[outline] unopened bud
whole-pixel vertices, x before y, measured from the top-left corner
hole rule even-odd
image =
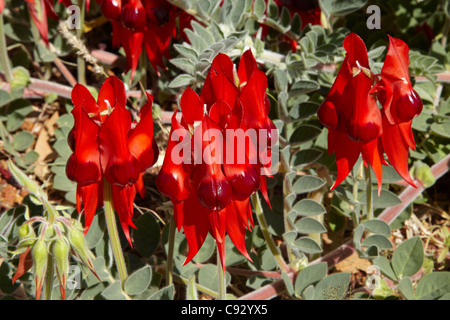
[[[44,280],[45,276],[47,270],[48,258],[47,246],[44,240],[38,240],[35,244],[32,250],[33,266],[33,273],[35,278],[36,292],[36,299],[39,300],[41,293]]]
[[[36,236],[34,231],[32,227],[29,223],[26,223],[21,226],[18,231],[19,239],[18,249],[19,248],[25,248],[31,246],[35,243],[36,240]]]
[[[53,246],[52,251],[54,258],[57,275],[59,281],[62,300],[66,300],[66,284],[68,272],[68,263],[70,247],[67,243],[64,238],[60,238],[55,241]]]
[[[91,258],[89,257],[90,251],[87,246],[83,233],[78,230],[74,228],[69,228],[69,241],[71,246],[76,254],[80,259],[90,270],[96,277],[100,280],[95,271]]]

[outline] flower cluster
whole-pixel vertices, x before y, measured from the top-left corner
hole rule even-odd
[[[333,188],[340,184],[348,175],[361,153],[365,165],[370,164],[377,178],[379,193],[381,189],[382,177],[382,165],[388,165],[383,156],[384,152],[390,163],[405,181],[414,185],[408,171],[408,154],[409,148],[416,149],[411,127],[412,119],[422,111],[422,102],[419,96],[414,90],[410,81],[408,68],[409,64],[409,49],[406,43],[399,39],[389,37],[389,48],[380,74],[376,75],[370,70],[367,50],[362,39],[351,32],[345,39],[343,45],[347,53],[336,79],[328,95],[318,110],[320,120],[324,126],[328,128],[328,150],[330,154],[334,152],[336,157],[338,173]],[[378,107],[377,100],[382,107]]]
[[[112,40],[115,47],[123,47],[125,51],[127,59],[127,71],[131,69],[131,79],[136,69],[143,46],[145,46],[147,56],[154,70],[158,72],[158,67],[165,68],[163,57],[170,58],[169,50],[172,37],[177,37],[177,18],[180,31],[189,26],[192,16],[180,9],[172,5],[165,0],[95,0],[100,5],[103,15],[112,22],[113,30]],[[184,32],[180,32],[182,37]]]
[[[77,209],[81,213],[81,200],[84,204],[85,226],[87,232],[94,216],[96,210],[103,206],[105,184],[111,185],[113,204],[117,212],[126,237],[131,244],[128,226],[134,227],[131,217],[133,213],[133,204],[137,191],[143,196],[144,190],[142,177],[146,169],[155,163],[159,155],[157,146],[153,136],[153,121],[151,109],[153,99],[151,95],[147,94],[148,102],[141,108],[138,116],[139,120],[132,121],[130,112],[126,108],[126,96],[124,84],[118,79],[112,76],[107,79],[100,89],[97,103],[84,85],[77,84],[72,90],[72,100],[74,104],[73,114],[75,121],[74,127],[69,134],[68,140],[73,153],[68,160],[66,168],[66,173],[69,179],[77,182]]]
[[[176,112],[172,118],[172,127],[164,162],[156,181],[159,191],[170,198],[174,205],[175,222],[179,230],[183,229],[189,245],[189,252],[185,263],[189,262],[197,253],[209,232],[216,240],[223,268],[225,267],[224,258],[225,233],[227,233],[239,251],[250,260],[245,245],[245,230],[253,228],[252,213],[249,200],[250,195],[260,189],[268,203],[266,180],[270,172],[271,160],[267,161],[273,142],[277,140],[277,133],[274,125],[268,116],[270,105],[266,94],[267,80],[265,73],[258,69],[257,64],[250,50],[243,54],[237,70],[230,58],[221,53],[214,59],[202,90],[199,97],[189,86],[184,92],[180,101],[182,115],[180,122],[176,119]],[[239,147],[240,143],[235,143],[235,138],[247,140],[245,146]],[[249,132],[254,132],[256,138],[251,138]]]

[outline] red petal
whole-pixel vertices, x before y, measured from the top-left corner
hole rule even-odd
[[[101,155],[101,164],[106,179],[112,184],[117,184],[123,186],[130,184],[134,184],[138,179],[140,175],[139,165],[136,159],[131,153],[128,146],[127,136],[131,125],[131,119],[130,112],[118,104],[102,125],[100,129],[99,138],[99,143]]]
[[[355,142],[350,139],[347,134],[340,132],[336,130],[329,129],[328,138],[328,151],[331,155],[331,153],[335,152],[336,161],[337,167],[337,175],[336,180],[331,189],[335,188],[347,177],[357,160],[359,156],[361,149],[359,142]]]
[[[180,107],[184,118],[186,123],[193,126],[195,122],[202,121],[204,114],[204,108],[202,99],[188,86],[184,91],[181,97],[180,102]]]
[[[27,247],[25,251],[19,255],[19,261],[16,272],[15,273],[13,277],[12,282],[13,284],[28,271],[32,267],[33,263],[32,257],[30,253],[31,251],[31,247]]]
[[[212,211],[209,213],[210,231],[211,234],[216,241],[218,251],[222,266],[225,271],[225,232],[227,225],[228,214],[227,209],[224,209],[219,211]]]
[[[152,110],[151,108],[153,99],[152,96],[147,93],[148,102],[141,108],[139,116],[140,117],[140,121],[135,128],[131,130],[128,139],[128,143],[130,151],[138,161],[140,172],[144,172],[148,168],[152,166],[157,160],[159,155],[159,150],[154,138]]]
[[[72,95],[75,107],[72,111],[75,121],[75,123],[72,136],[75,142],[74,151],[68,160],[66,168],[66,173],[68,178],[81,184],[84,185],[95,183],[101,180],[100,155],[97,139],[99,132],[99,126],[86,114],[84,101],[90,101],[87,95],[85,100],[79,99],[78,93],[85,91],[81,85],[76,85],[72,93]]]
[[[81,186],[79,183],[77,186],[77,194],[82,201],[84,206],[84,210],[83,213],[85,218],[84,221],[85,228],[84,233],[87,233],[93,220],[95,213],[99,209],[103,206],[103,183],[99,182],[84,186]]]
[[[403,132],[405,131],[405,127],[403,126],[390,124],[387,118],[383,116],[383,134],[381,137],[383,145],[383,148],[390,162],[394,168],[404,180],[410,184],[415,187],[415,185],[412,179],[409,174],[408,164],[409,152],[408,145],[406,142],[407,138],[403,136]]]
[[[189,180],[189,172],[185,170],[183,163],[175,164],[174,161],[175,157],[171,154],[174,152],[174,148],[185,138],[190,138],[189,132],[180,125],[176,118],[176,111],[172,117],[172,126],[165,157],[164,156],[164,161],[156,180],[158,191],[167,196],[172,200],[177,201],[182,201],[188,198],[190,193]],[[185,135],[178,140],[174,138],[174,132],[178,131],[181,130]],[[189,153],[189,160],[192,157]],[[190,153],[190,144],[189,146],[189,151]]]
[[[189,198],[184,202],[183,209],[183,221],[182,221],[184,233],[185,233],[189,248],[189,252],[184,264],[186,264],[195,256],[205,240],[210,228],[209,215],[210,210],[200,204],[198,197],[194,189]]]
[[[231,240],[237,249],[248,259],[252,261],[249,255],[245,246],[245,237],[246,227],[248,223],[248,219],[246,217],[245,206],[241,204],[237,204],[238,201],[234,200],[226,209],[226,230]],[[245,222],[241,217],[245,217]],[[248,201],[244,202],[247,203]]]
[[[361,149],[363,158],[363,160],[370,164],[371,168],[372,167],[377,178],[378,186],[378,196],[381,192],[382,182],[382,167],[383,151],[379,149],[379,140],[382,139],[377,139],[361,145]]]
[[[135,31],[127,29],[119,22],[115,21],[112,21],[113,29],[113,46],[116,47],[123,46],[126,56],[127,60],[127,64],[126,71],[131,70],[131,80],[133,79],[134,75],[139,59],[141,53],[144,36],[144,32]]]
[[[43,40],[47,45],[47,47],[49,43],[48,38],[48,28],[46,8],[44,0],[35,0],[40,2],[37,6],[34,0],[26,0],[28,7],[29,12],[34,23],[37,28],[40,35]],[[38,12],[38,6],[39,8],[40,9]]]
[[[99,110],[101,114],[100,118],[103,123],[107,117],[108,108],[113,109],[118,105],[122,106],[126,106],[126,98],[125,87],[122,81],[120,81],[116,76],[109,76],[100,88],[97,101],[98,101]]]
[[[133,212],[133,206],[136,193],[136,190],[134,186],[127,186],[123,187],[115,185],[112,185],[113,206],[117,213],[119,217],[120,223],[124,232],[124,234],[130,245],[133,246],[131,240],[129,229],[129,226],[136,229],[136,228],[132,220]]]

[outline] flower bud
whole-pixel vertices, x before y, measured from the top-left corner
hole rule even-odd
[[[31,246],[35,243],[36,239],[36,235],[32,227],[29,223],[25,223],[18,229],[19,241],[18,248],[25,248]]]
[[[122,1],[120,0],[103,0],[101,5],[101,9],[103,14],[106,18],[110,20],[114,20],[120,15],[122,7]]]
[[[52,252],[54,257],[56,270],[60,286],[61,296],[64,301],[66,298],[66,284],[68,272],[68,263],[70,247],[63,238],[60,238],[55,241]]]
[[[33,266],[33,272],[35,280],[36,290],[36,300],[40,300],[41,293],[45,276],[47,270],[48,258],[47,245],[43,239],[37,241],[32,250]]]
[[[78,257],[90,270],[96,277],[100,280],[96,273],[91,259],[89,256],[90,252],[87,246],[83,233],[78,230],[74,228],[69,228],[69,242],[75,253]]]
[[[140,0],[132,0],[125,5],[122,10],[121,17],[122,24],[127,28],[132,30],[143,31],[146,26],[146,15],[145,10]]]

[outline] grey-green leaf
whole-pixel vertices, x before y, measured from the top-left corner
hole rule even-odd
[[[407,240],[403,242],[398,246],[393,255],[392,260],[392,266],[397,278],[408,277],[413,275],[419,271],[422,266],[424,259],[424,253],[422,241],[418,236]]]
[[[136,295],[142,293],[150,284],[152,276],[152,271],[151,267],[147,265],[131,274],[125,282],[124,287],[125,292],[130,295]]]

